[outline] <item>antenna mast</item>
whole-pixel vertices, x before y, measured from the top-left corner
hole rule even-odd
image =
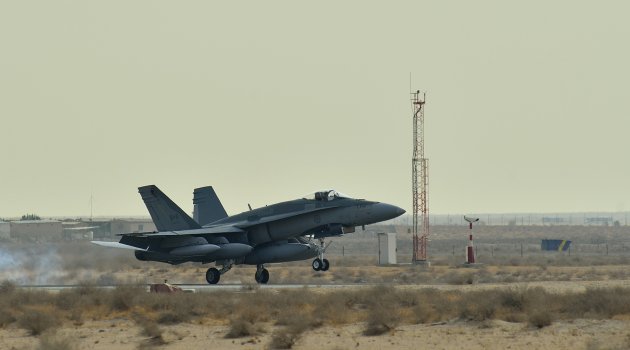
[[[414,145],[412,163],[413,219],[413,254],[412,263],[427,264],[427,248],[429,232],[428,193],[428,160],[425,156],[424,151],[424,108],[426,97],[426,92],[421,95],[419,90],[411,93],[411,100],[413,116],[413,143]]]

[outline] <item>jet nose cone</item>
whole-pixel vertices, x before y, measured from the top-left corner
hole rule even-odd
[[[395,218],[405,213],[405,210],[396,206],[384,203],[378,203],[374,205],[374,210],[375,214],[379,217],[379,219],[383,221]]]

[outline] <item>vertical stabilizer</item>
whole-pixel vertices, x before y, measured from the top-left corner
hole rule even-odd
[[[169,198],[155,185],[150,185],[137,188],[138,189],[158,231],[169,231],[195,229],[200,228],[200,225],[198,224]]]
[[[193,203],[194,207],[193,218],[201,226],[211,223],[224,218],[228,216],[212,186],[206,186],[208,187],[196,188],[194,191]]]

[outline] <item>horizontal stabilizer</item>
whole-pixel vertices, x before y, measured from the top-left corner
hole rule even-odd
[[[118,242],[100,241],[91,241],[91,243],[101,246],[114,248],[118,248],[136,250],[146,250],[144,249],[143,249],[124,244]]]
[[[201,226],[191,218],[155,185],[150,185],[137,188],[138,189],[158,231],[184,230],[201,228]]]

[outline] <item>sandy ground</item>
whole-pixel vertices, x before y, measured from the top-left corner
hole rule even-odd
[[[481,323],[457,321],[436,325],[401,325],[393,332],[379,336],[365,336],[361,334],[363,325],[357,324],[340,327],[321,327],[304,333],[294,346],[295,349],[457,349],[625,349],[630,348],[630,320],[587,320],[557,321],[552,325],[541,330],[519,323],[512,323],[494,320]],[[163,326],[163,337],[168,344],[155,348],[176,350],[205,349],[252,349],[267,348],[273,332],[281,328],[265,325],[266,332],[259,336],[234,339],[226,339],[227,325],[214,325],[181,324],[173,326]],[[68,338],[80,349],[136,349],[147,342],[147,338],[140,335],[140,329],[132,322],[125,320],[90,321],[81,326],[61,328],[57,332],[57,336]],[[37,337],[29,336],[26,331],[14,328],[0,330],[0,349],[34,349],[40,344]]]

